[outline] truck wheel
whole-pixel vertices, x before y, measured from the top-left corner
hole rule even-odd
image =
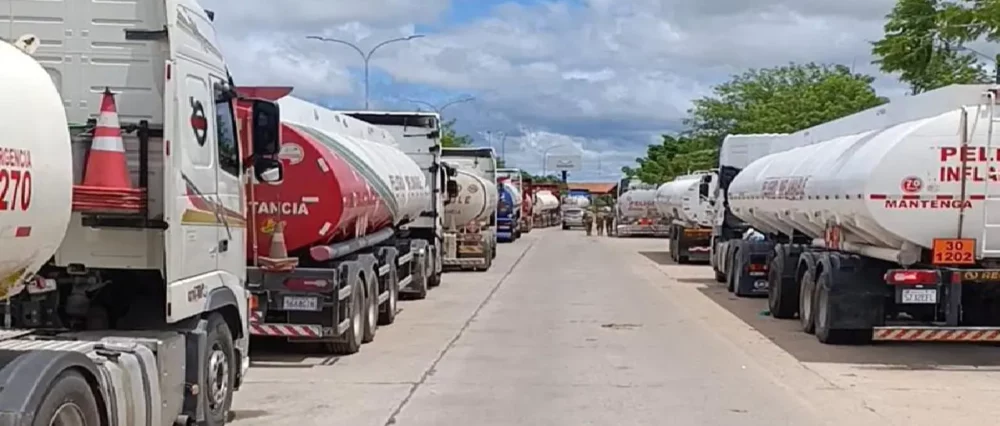
[[[208,352],[205,357],[206,362],[205,366],[206,388],[202,393],[206,410],[206,426],[220,426],[225,424],[232,404],[235,375],[238,367],[234,358],[234,345],[231,333],[227,324],[221,314],[213,313],[208,316],[206,348]]]
[[[352,289],[352,293],[348,305],[348,315],[350,319],[349,326],[342,337],[343,341],[331,342],[326,345],[329,352],[340,355],[350,355],[358,352],[363,344],[364,324],[364,292],[360,276],[354,275],[349,283]]]
[[[729,265],[728,272],[726,275],[727,279],[727,290],[730,292],[734,292],[735,290],[736,275],[738,270],[737,267],[737,256],[734,254],[731,258],[728,264]]]
[[[815,317],[817,305],[817,288],[814,269],[810,268],[805,271],[801,281],[799,304],[799,313],[800,323],[803,331],[810,334],[814,333],[815,329]]]
[[[51,385],[35,414],[32,426],[99,426],[101,421],[95,396],[88,383],[81,373],[73,370],[66,370],[59,374]]]
[[[413,263],[412,266],[416,272],[414,272],[415,276],[410,288],[413,290],[413,299],[417,300],[421,300],[425,299],[428,293],[428,282],[427,271],[424,266]],[[416,261],[414,260],[410,262]]]
[[[379,314],[378,321],[379,325],[389,325],[394,323],[399,298],[398,277],[395,261],[389,263],[390,267],[386,279],[387,283],[388,299]]]
[[[428,270],[432,272],[428,279],[428,288],[434,288],[440,286],[441,282],[441,272],[438,271],[437,264],[441,258],[439,255],[438,246],[428,246],[428,253],[432,253],[433,257],[429,256],[428,259]],[[430,249],[433,247],[433,250]]]
[[[368,289],[367,296],[364,302],[366,307],[365,314],[364,332],[363,334],[362,343],[369,343],[373,341],[377,332],[378,324],[379,307],[378,298],[378,287],[376,282],[365,283],[362,278],[361,283]],[[372,273],[369,277],[373,277],[375,273]]]
[[[866,344],[870,342],[872,337],[871,329],[866,330],[844,329],[837,329],[833,328],[832,320],[833,308],[830,296],[831,277],[829,271],[823,271],[815,281],[816,292],[815,303],[815,335],[820,342],[826,344]]]
[[[771,316],[780,319],[792,319],[798,312],[798,307],[800,297],[798,293],[799,289],[798,284],[793,280],[784,279],[785,273],[784,269],[787,267],[795,268],[795,265],[785,265],[785,250],[778,248],[771,260],[768,270],[768,302]]]

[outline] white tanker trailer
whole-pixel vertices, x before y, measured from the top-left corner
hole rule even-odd
[[[615,215],[615,232],[618,237],[626,237],[639,235],[646,236],[667,236],[669,228],[668,223],[656,206],[656,189],[630,189],[619,195]]]
[[[656,206],[669,222],[670,252],[671,258],[677,263],[687,263],[693,261],[704,262],[709,260],[713,219],[715,215],[715,201],[714,196],[718,180],[718,173],[714,171],[703,171],[681,176],[660,186],[656,191]]]
[[[455,171],[450,178],[450,185],[454,186],[460,195],[454,198],[444,210],[459,214],[453,217],[446,213],[444,238],[445,252],[443,263],[450,269],[473,269],[483,271],[488,270],[496,256],[497,235],[496,230],[498,206],[500,201],[500,194],[495,182],[497,178],[496,153],[490,148],[458,148],[448,147],[441,150],[442,160],[445,166]],[[452,206],[451,203],[465,203],[466,199],[469,203],[459,206]]]
[[[32,2],[21,4],[0,22],[0,34],[37,31],[18,40],[28,53],[38,49],[37,60],[3,40],[0,46],[0,208],[0,316],[0,385],[3,389],[0,425],[49,424],[164,426],[179,424],[225,425],[235,389],[239,389],[249,365],[245,271],[242,255],[245,232],[220,206],[243,212],[240,187],[248,161],[254,165],[259,182],[280,180],[278,110],[271,102],[239,100],[253,115],[237,133],[232,88],[226,85],[227,67],[211,40],[174,25],[176,16],[211,32],[211,18],[195,0],[141,2],[97,8],[53,8]],[[63,28],[49,28],[38,21],[73,22],[79,32],[89,34],[88,42],[69,48]],[[146,61],[121,61],[121,52],[107,53],[100,45],[113,45],[146,55]],[[97,22],[113,18],[125,24],[116,31],[104,31]],[[172,134],[171,161],[164,161],[164,134]],[[237,151],[242,136],[253,136],[252,150]],[[196,188],[216,190],[211,195],[218,203],[201,196]],[[133,89],[115,95],[105,87],[129,87]],[[224,120],[228,133],[205,121]],[[213,82],[214,86],[190,85],[190,81]],[[217,153],[215,147],[230,146],[231,150]],[[232,255],[210,255],[228,249]],[[116,105],[123,107],[120,122]],[[206,212],[199,207],[213,202]]]
[[[559,203],[558,198],[550,191],[546,190],[542,190],[535,193],[534,195],[533,214],[539,215],[559,208]]]
[[[771,314],[779,318],[799,317],[805,331],[814,333],[824,343],[879,340],[1000,342],[1000,210],[991,199],[1000,193],[1000,177],[994,164],[1000,156],[1000,145],[991,139],[997,93],[987,86],[951,86],[863,112],[782,138],[772,154],[751,163],[732,180],[728,193],[731,212],[765,235],[771,247],[769,259],[769,294]],[[745,272],[740,254],[736,254],[731,274],[739,279]]]
[[[485,271],[490,267],[492,258],[490,254],[491,246],[481,232],[489,223],[496,213],[498,198],[498,192],[495,183],[478,174],[475,170],[459,167],[452,178],[458,189],[458,194],[445,208],[444,265],[449,266],[470,267]]]

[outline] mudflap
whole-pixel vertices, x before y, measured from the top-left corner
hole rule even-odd
[[[868,260],[859,256],[833,252],[820,254],[818,262],[822,268],[820,276],[827,275],[817,280],[818,292],[816,330],[817,337],[830,343],[866,343],[871,341],[873,327],[884,325],[885,311],[884,301],[888,294],[883,278],[879,273],[882,269],[875,267],[865,267]]]
[[[768,296],[768,274],[767,270],[773,251],[774,243],[766,241],[753,241],[741,240],[736,243],[734,259],[732,266],[731,279],[736,280],[733,284],[734,294],[740,297],[751,297]]]

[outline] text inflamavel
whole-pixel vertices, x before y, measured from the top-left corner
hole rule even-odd
[[[970,147],[939,147],[939,161],[946,164],[940,166],[938,172],[938,183],[950,183],[961,182],[964,174],[965,182],[984,182],[988,180],[992,182],[1000,181],[1000,172],[993,164],[1000,156],[1000,148],[988,149],[984,147],[968,146]],[[968,200],[960,200],[955,197],[955,199],[890,199],[884,201],[884,207],[891,209],[951,209],[972,208],[972,203]],[[962,162],[966,163],[964,173]]]

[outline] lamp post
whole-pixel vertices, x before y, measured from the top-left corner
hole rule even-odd
[[[319,36],[308,36],[305,38],[326,42],[342,44],[354,49],[363,59],[364,71],[365,103],[365,110],[369,110],[369,84],[370,68],[369,64],[373,54],[380,48],[386,45],[397,42],[409,41],[415,39],[425,37],[422,35],[413,35],[409,36],[386,40],[376,45],[366,52],[356,45],[350,42],[344,40]]]
[[[492,148],[495,144],[496,138],[500,138],[501,151],[500,158],[505,161],[505,143],[507,136],[505,132],[501,131],[494,132],[492,131],[484,131],[479,133],[487,140]],[[505,167],[507,166],[505,163]]]
[[[559,145],[555,145],[545,149],[542,152],[542,176],[547,176],[547,157],[550,150],[561,147],[574,146],[569,144],[561,144]]]
[[[437,106],[431,103],[424,101],[412,99],[402,99],[408,102],[423,105],[429,107],[440,115],[442,114],[445,109],[451,106],[462,103],[474,101],[476,97],[472,96],[467,96],[460,98],[447,102],[440,106]]]

